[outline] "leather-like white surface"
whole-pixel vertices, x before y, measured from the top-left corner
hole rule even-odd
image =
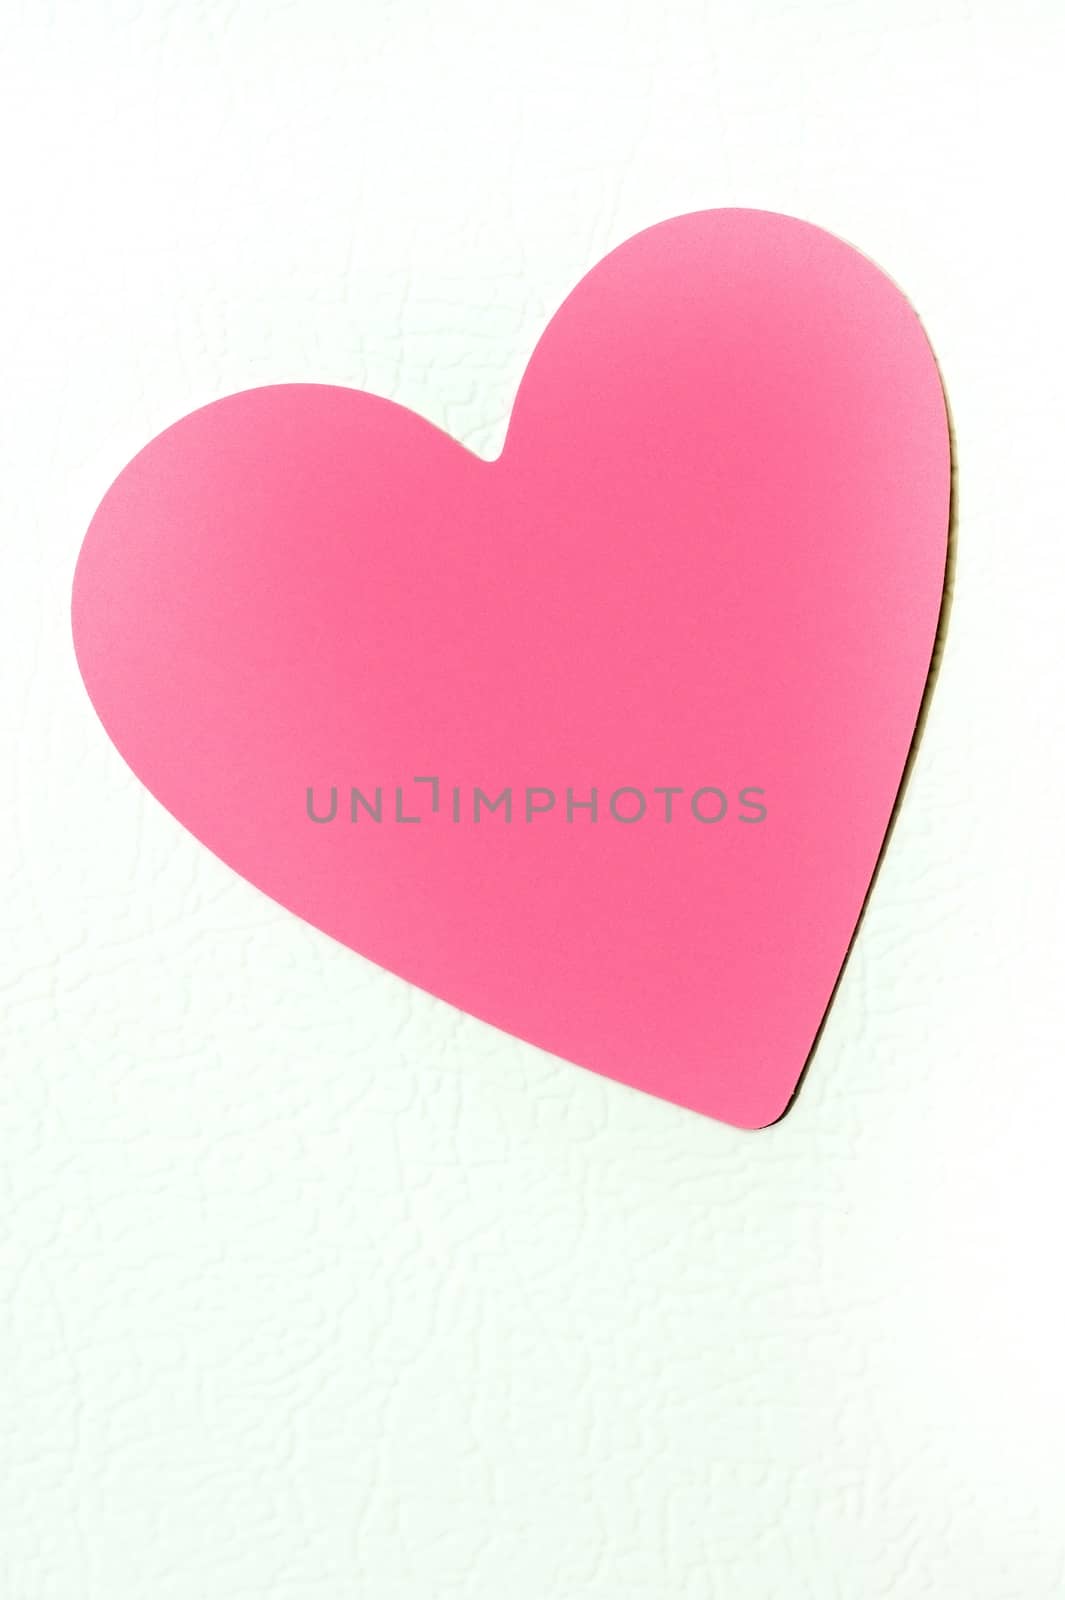
[[[777,0],[766,3],[361,0],[28,0],[5,9],[3,386],[0,395],[0,718],[5,744],[0,1276],[3,1341],[2,1600],[499,1600],[1050,1600],[1065,1594],[1065,1382],[1061,1370],[1063,757],[1061,750],[1061,21],[1057,0]],[[76,672],[67,624],[70,575],[86,523],[111,478],[150,435],[195,406],[239,388],[286,379],[351,383],[402,400],[487,454],[499,442],[519,374],[553,307],[600,254],[642,226],[680,211],[725,203],[771,207],[813,219],[858,244],[902,285],[928,326],[951,394],[959,474],[956,596],[942,670],[903,814],[813,1067],[792,1115],[764,1134],[740,1134],[566,1067],[438,1005],[298,923],[220,865],[139,789],[94,719]]]

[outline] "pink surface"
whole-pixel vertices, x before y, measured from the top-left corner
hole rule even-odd
[[[197,838],[263,891],[342,943],[469,1012],[586,1068],[744,1127],[764,1126],[785,1110],[832,994],[884,838],[918,714],[935,634],[948,540],[949,446],[944,401],[927,339],[901,293],[864,257],[817,227],[765,212],[721,209],[667,221],[622,244],[583,279],[545,331],[521,384],[502,456],[487,463],[408,410],[362,392],[310,384],[253,389],[202,408],[156,437],[121,473],[96,512],[76,566],[72,612],[77,659],[94,706],[115,745],[146,786]],[[648,812],[633,824],[612,817],[609,797],[622,786],[642,790]],[[512,790],[514,812],[471,817],[472,788]],[[729,809],[718,823],[692,815],[693,790],[722,789]],[[350,819],[350,787],[382,794],[382,820]],[[556,807],[525,820],[525,787],[553,789]],[[310,821],[307,788],[325,815],[338,787],[336,820]],[[599,816],[565,807],[597,788]],[[418,822],[395,820],[396,785]],[[681,788],[666,823],[664,786]],[[706,817],[721,809],[711,793],[697,802]]]

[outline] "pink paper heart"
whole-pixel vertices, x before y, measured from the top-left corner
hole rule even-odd
[[[307,384],[251,389],[200,409],[157,436],[122,472],[97,510],[76,565],[72,609],[76,654],[91,700],[116,747],[149,790],[204,844],[267,894],[337,940],[477,1017],[594,1071],[744,1127],[764,1126],[786,1109],[829,1003],[883,843],[916,724],[936,632],[947,544],[951,451],[937,366],[915,315],[893,284],[855,250],[814,226],[763,211],[719,210],[685,216],[645,230],[596,265],[558,311],[529,362],[500,458],[487,463],[405,408],[359,391]]]

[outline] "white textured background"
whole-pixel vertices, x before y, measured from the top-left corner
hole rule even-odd
[[[1060,0],[539,0],[26,0],[3,7],[0,585],[3,901],[0,1252],[0,1600],[1052,1600],[1065,1595],[1063,840],[1061,138],[1063,61]],[[746,1136],[565,1067],[412,991],[291,918],[219,864],[137,787],[92,716],[69,645],[68,586],[84,527],[109,481],[148,436],[204,401],[259,383],[310,379],[363,386],[407,403],[484,452],[498,444],[520,372],[553,307],[597,257],[644,224],[721,203],[780,208],[834,229],[878,260],[915,303],[937,347],[954,411],[959,482],[956,602],[942,672],[904,812],[823,1041],[795,1111],[771,1131]]]

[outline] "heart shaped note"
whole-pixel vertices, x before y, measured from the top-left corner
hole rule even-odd
[[[879,856],[915,729],[937,627],[947,546],[951,449],[935,360],[915,315],[894,285],[862,255],[817,227],[772,213],[720,209],[652,226],[608,255],[573,291],[544,333],[521,383],[502,455],[486,462],[407,409],[362,392],[308,383],[255,389],[203,407],[157,436],[123,471],[96,512],[76,566],[72,611],[77,662],[101,722],[132,770],[186,828],[255,886],[341,943],[481,1019],[596,1072],[746,1128],[767,1125],[786,1108],[826,1012]]]

